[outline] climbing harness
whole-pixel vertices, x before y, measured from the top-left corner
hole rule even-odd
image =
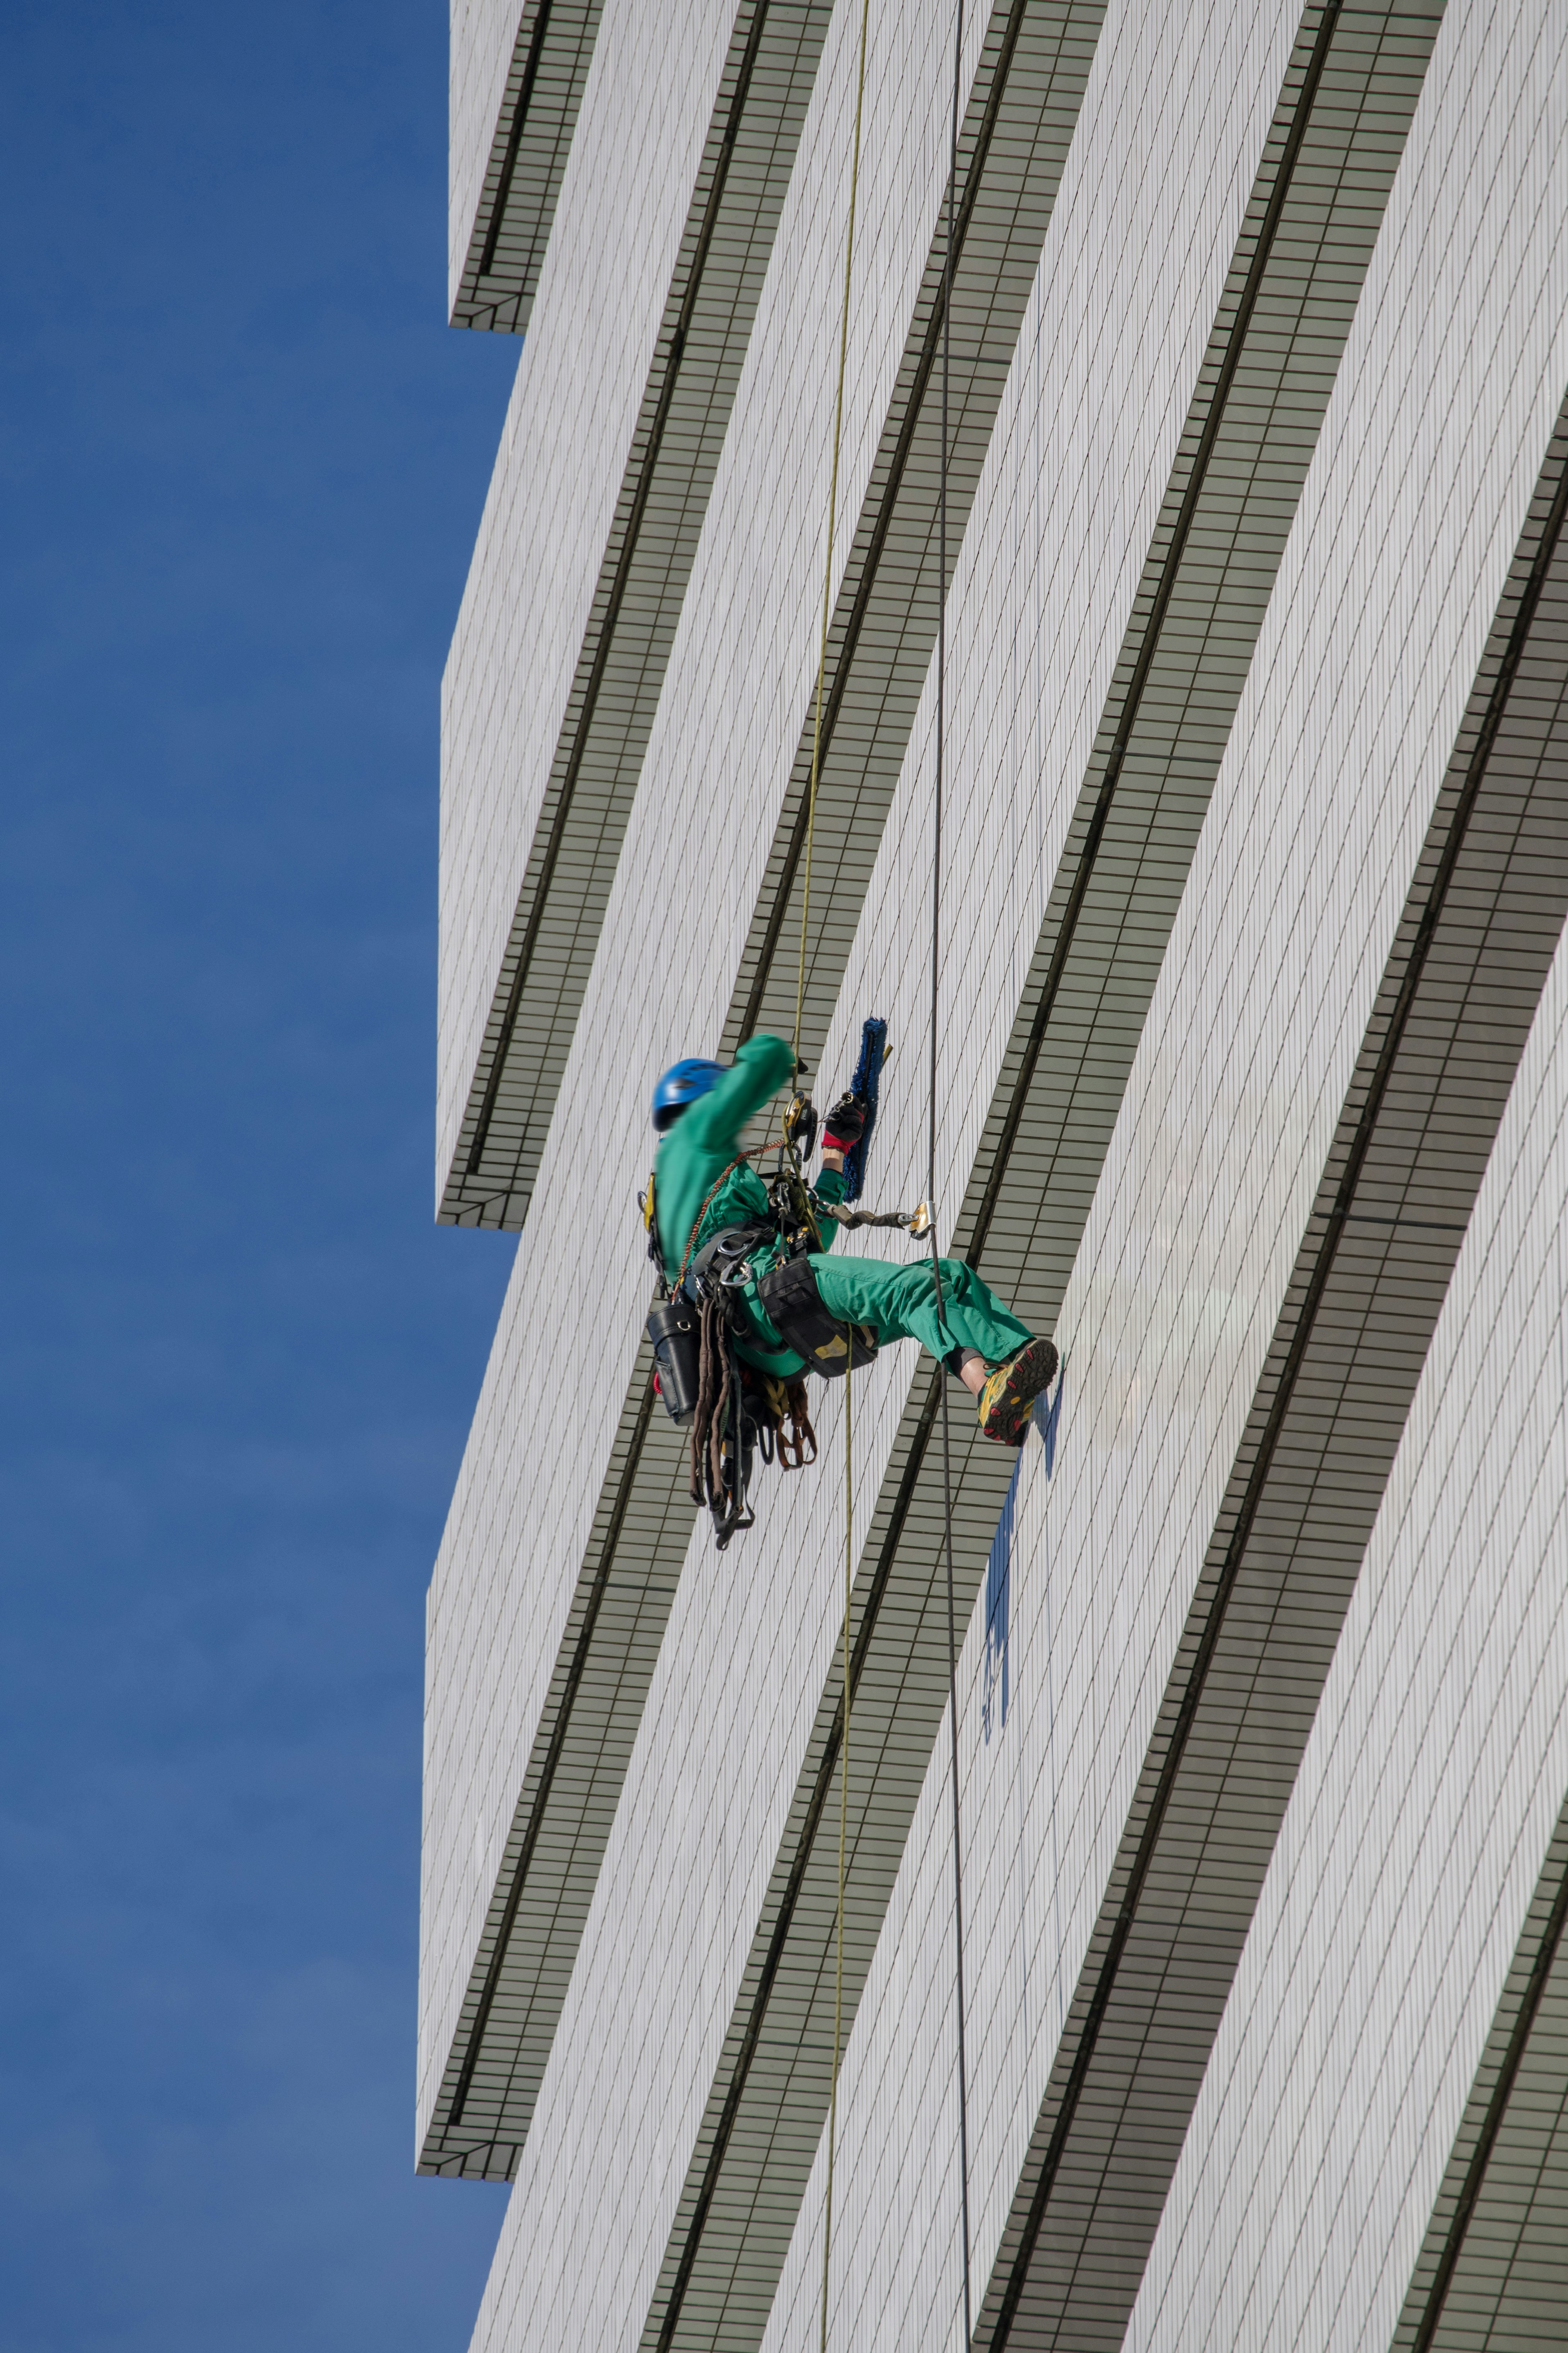
[[[870,1325],[839,1326],[824,1309],[809,1254],[822,1248],[821,1224],[829,1218],[847,1227],[895,1226],[922,1236],[928,1220],[924,1203],[912,1212],[849,1211],[818,1198],[804,1181],[796,1145],[786,1131],[774,1174],[767,1183],[768,1219],[720,1228],[696,1246],[705,1216],[725,1182],[743,1160],[771,1147],[752,1147],[731,1159],[704,1197],[674,1282],[668,1278],[658,1237],[654,1176],[639,1198],[659,1293],[646,1321],[654,1356],[656,1390],[671,1419],[689,1432],[691,1496],[710,1511],[719,1548],[755,1522],[747,1502],[756,1456],[788,1472],[816,1461],[817,1447],[803,1378],[779,1381],[746,1361],[735,1344],[749,1332],[738,1294],[754,1281],[757,1302],[776,1329],[782,1345],[800,1356],[805,1367],[831,1379],[871,1362],[879,1345]],[[794,1135],[815,1130],[794,1105]],[[762,1265],[783,1250],[780,1263]]]
[[[659,1291],[646,1324],[655,1359],[655,1388],[671,1419],[689,1431],[690,1497],[710,1511],[719,1550],[755,1522],[748,1500],[756,1457],[791,1472],[816,1460],[817,1443],[803,1377],[782,1380],[744,1361],[734,1344],[743,1326],[738,1310],[738,1293],[752,1278],[754,1262],[784,1245],[787,1264],[805,1265],[804,1252],[821,1246],[817,1203],[805,1185],[794,1154],[770,1183],[768,1220],[719,1229],[697,1246],[704,1219],[725,1182],[744,1161],[769,1148],[762,1145],[738,1152],[710,1186],[694,1219],[682,1262],[671,1282],[658,1236],[655,1176],[638,1198]],[[811,1363],[814,1351],[798,1350]]]
[[[824,1310],[807,1254],[822,1248],[822,1223],[829,1218],[847,1227],[879,1225],[925,1232],[925,1205],[911,1212],[849,1211],[818,1198],[804,1180],[800,1154],[816,1141],[816,1115],[807,1098],[797,1094],[785,1111],[778,1166],[767,1183],[768,1219],[719,1229],[697,1245],[708,1211],[735,1168],[773,1147],[755,1145],[735,1155],[710,1186],[699,1209],[681,1264],[671,1281],[658,1234],[655,1176],[638,1199],[659,1293],[646,1322],[655,1361],[655,1389],[671,1419],[689,1432],[691,1498],[710,1510],[719,1548],[755,1522],[748,1500],[756,1456],[788,1472],[816,1461],[817,1443],[803,1377],[779,1380],[744,1360],[734,1344],[747,1330],[737,1295],[755,1276],[758,1299],[786,1346],[826,1378],[870,1363],[878,1345],[870,1326],[857,1326],[849,1337]],[[770,1270],[761,1264],[782,1250],[783,1261]]]

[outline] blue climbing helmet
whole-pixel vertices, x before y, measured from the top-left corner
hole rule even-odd
[[[652,1118],[656,1132],[662,1134],[686,1107],[713,1089],[724,1073],[724,1066],[716,1061],[700,1058],[685,1058],[668,1068],[658,1081],[653,1095]]]

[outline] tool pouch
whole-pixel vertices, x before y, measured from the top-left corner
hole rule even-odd
[[[807,1257],[792,1259],[760,1280],[757,1285],[758,1301],[787,1345],[804,1358],[808,1368],[829,1379],[870,1364],[879,1350],[871,1327],[864,1324],[851,1326],[835,1322],[823,1305],[815,1273]]]
[[[698,1309],[679,1293],[671,1302],[655,1304],[647,1320],[647,1332],[654,1352],[660,1396],[668,1415],[679,1427],[689,1426],[698,1399],[700,1375],[700,1321]]]

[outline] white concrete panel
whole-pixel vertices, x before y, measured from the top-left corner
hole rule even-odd
[[[657,9],[610,0],[602,19],[443,684],[437,1170],[437,1200],[457,1138],[586,628],[725,58],[734,14],[732,0],[676,0]]]
[[[1386,2348],[1568,1783],[1568,952],[1558,950],[1402,1441],[1165,2210],[1127,2339],[1137,2348]]]
[[[647,1106],[654,1076],[681,1051],[711,1050],[723,1020],[810,695],[818,616],[859,17],[841,10],[831,27],[752,334],[598,951],[431,1588],[428,1611],[418,2133],[424,2135],[580,1566],[651,1287],[635,1199],[652,1154]],[[846,388],[840,513],[858,512],[901,355],[944,187],[951,60],[944,8],[872,18],[855,280],[855,335]],[[576,1376],[565,1377],[552,1316],[560,1282],[567,1293]],[[593,72],[604,67],[612,31],[605,15]],[[543,287],[528,344],[540,333]]]
[[[955,1039],[942,1155],[946,1198],[961,1193],[1253,180],[1295,26],[1295,10],[1239,5],[1175,19],[1140,8],[1113,9],[1091,77],[980,508],[984,562],[963,558],[955,636],[995,665],[965,689],[956,729],[949,1003],[990,1045]],[[628,2342],[655,2279],[837,1630],[841,1398],[823,1409],[825,1462],[793,1495],[765,1485],[763,1527],[720,1562],[700,1533],[675,1606],[475,2342],[485,2347]],[[755,410],[738,410],[702,552],[703,603],[694,581],[594,985],[604,1010],[580,1027],[576,1057],[611,1008],[633,1060],[711,1044],[767,844],[759,818],[774,807],[811,679],[826,438],[775,455],[759,387]],[[896,841],[886,849],[823,1068],[831,1088],[874,997],[899,1037],[876,1163],[878,1196],[895,1200],[919,1182],[923,1009],[929,726],[911,749]],[[901,26],[902,96],[879,57],[868,115],[868,163],[915,119],[933,170],[915,216],[932,227],[950,92],[945,9],[916,79]],[[909,1349],[888,1354],[856,1395],[858,1513],[868,1512],[914,1364]],[[660,973],[682,975],[685,1004],[645,1003],[631,877],[668,926]],[[898,350],[879,310],[857,310],[857,364],[886,383]],[[784,541],[768,554],[791,596],[791,628],[778,628],[755,544],[759,512]],[[701,826],[710,865],[700,906],[681,883],[687,824]],[[876,409],[858,395],[845,512],[853,512]],[[833,317],[824,312],[795,386],[830,376]],[[849,69],[837,26],[817,100],[842,108]],[[784,350],[760,318],[747,369],[777,369]],[[986,695],[1016,661],[994,739],[980,733]],[[995,957],[964,976],[981,921]],[[819,170],[809,125],[795,180]],[[1027,615],[1035,652],[1006,645]],[[997,565],[1016,574],[1011,592],[991,588]],[[621,1093],[605,1107],[605,1137],[621,1113]]]
[[[984,1624],[970,1625],[961,1678],[976,2296],[988,2274],[1257,1380],[1462,710],[1568,376],[1563,107],[1550,104],[1541,37],[1562,15],[1538,1],[1527,10],[1448,10],[1219,777],[1058,1326],[1068,1385],[1054,1480],[1031,1442],[1021,1476],[1014,1554],[1010,1721],[986,1743],[982,1724]],[[951,1880],[945,1736],[934,1757],[843,2073],[831,2342],[928,2348],[957,2343],[960,2332]],[[993,930],[1017,812],[974,797],[974,881],[953,920],[955,938],[987,943],[973,979],[944,1100],[962,1119],[970,1058],[984,1072]],[[1039,641],[1008,613],[999,565],[991,629],[958,628],[954,771],[1014,699],[1009,668]],[[821,2151],[765,2341],[776,2349],[816,2342],[823,2183]],[[901,802],[883,847],[896,856]]]

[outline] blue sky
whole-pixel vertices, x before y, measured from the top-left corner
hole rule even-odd
[[[4,174],[3,698],[3,1519],[0,2032],[0,2353],[464,2348],[505,2192],[414,2179],[412,2122],[423,1593],[512,1250],[503,1238],[437,1231],[431,1215],[437,682],[519,346],[444,328],[446,31],[443,0],[0,5],[0,174]]]

